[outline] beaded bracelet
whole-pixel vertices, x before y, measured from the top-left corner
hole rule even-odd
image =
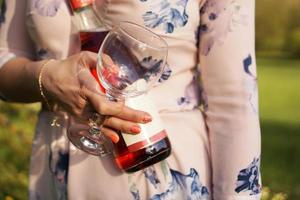
[[[48,100],[45,95],[43,90],[42,79],[44,69],[47,64],[53,60],[48,60],[44,62],[41,67],[38,78],[39,88],[40,93],[49,110],[51,110],[51,106]]]

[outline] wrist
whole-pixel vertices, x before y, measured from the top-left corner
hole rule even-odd
[[[46,95],[45,87],[44,86],[43,81],[45,68],[49,66],[47,65],[53,60],[46,60],[40,65],[39,69],[40,67],[38,75],[38,82],[39,92],[42,99],[42,102],[44,102],[48,109],[51,110],[52,110],[52,108],[50,102],[50,101]]]
[[[44,80],[47,75],[46,70],[46,69],[48,65],[52,60],[48,59],[50,60],[34,61],[28,61],[24,66],[28,79],[26,80],[32,80],[32,85],[33,93],[35,94],[36,100],[44,103],[49,104],[50,101],[46,91],[47,90],[44,85]]]
[[[33,95],[37,101],[42,101],[42,98],[40,94],[39,87],[39,75],[43,62],[46,62],[44,61],[32,61],[28,60],[25,64],[24,62],[24,68],[25,76],[27,80],[31,80],[32,90]]]

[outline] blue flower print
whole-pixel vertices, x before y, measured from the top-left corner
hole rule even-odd
[[[207,187],[203,186],[200,182],[198,173],[195,169],[191,168],[189,174],[185,175],[178,171],[177,171],[170,169],[171,177],[172,175],[172,180],[169,186],[163,193],[157,194],[151,197],[150,200],[166,200],[177,199],[198,200],[203,200],[208,199],[209,193]]]
[[[172,73],[172,71],[168,64],[167,63],[160,78],[158,82],[161,83],[169,79]]]
[[[254,158],[254,159],[250,165],[246,168],[241,170],[238,175],[237,182],[237,187],[235,188],[235,192],[239,193],[243,191],[246,192],[246,191],[250,192],[250,195],[255,195],[260,193],[261,191],[261,186],[259,183],[259,179],[260,175],[259,171],[260,163],[260,158]]]
[[[130,193],[132,194],[133,198],[133,200],[140,200],[141,199],[139,194],[139,190],[137,188],[135,184],[133,184],[130,188]]]
[[[39,48],[38,49],[36,52],[37,59],[40,60],[55,58],[56,57],[55,53],[52,53],[54,52],[47,50],[49,49]]]
[[[158,178],[155,170],[153,166],[151,166],[149,167],[144,170],[144,174],[145,176],[156,189],[157,187],[157,186],[160,182]]]
[[[180,105],[180,106],[184,104],[190,104],[190,101],[188,97],[182,96],[184,97],[180,97],[177,101],[178,105]]]
[[[243,67],[246,74],[246,79],[245,83],[248,94],[248,98],[250,103],[250,105],[254,113],[258,114],[258,90],[257,83],[256,72],[253,72],[251,67],[253,63],[252,62],[252,56],[249,54],[243,61]]]
[[[45,58],[45,56],[46,58],[48,53],[47,50],[43,49],[39,49],[37,52],[37,57],[41,59]]]
[[[150,11],[148,11],[143,15],[143,19],[146,26],[150,28],[155,28],[159,26],[163,27],[166,33],[173,33],[175,28],[185,26],[188,21],[188,16],[186,10],[188,0],[153,0],[148,2],[150,2]],[[147,2],[147,0],[139,0],[142,2]]]
[[[244,71],[249,75],[253,77],[255,76],[251,73],[250,68],[250,67],[252,63],[252,56],[249,54],[243,61]]]
[[[224,42],[229,32],[232,32],[235,27],[246,24],[247,15],[242,13],[244,13],[243,7],[242,9],[240,0],[225,1],[213,0],[207,0],[202,7],[200,11],[201,24],[199,28],[200,40],[200,54],[207,56],[212,48],[216,43],[221,44]]]
[[[194,105],[199,105],[200,94],[199,93],[200,90],[197,76],[195,75],[189,85],[188,84],[184,92],[184,95],[180,97],[177,99],[177,103],[181,108],[182,109],[192,109],[196,106]]]
[[[33,5],[34,9],[36,9],[38,14],[44,16],[51,17],[55,16],[61,4],[64,0],[33,0]]]
[[[59,150],[50,149],[49,160],[49,167],[50,171],[54,177],[54,181],[57,194],[59,198],[57,199],[67,199],[67,179],[69,164],[69,152],[61,149]]]
[[[141,67],[140,71],[137,73],[143,74],[146,80],[150,78],[151,76],[156,75],[161,72],[161,65],[163,64],[163,60],[158,60],[154,58],[151,56],[143,58],[143,59],[140,63]]]

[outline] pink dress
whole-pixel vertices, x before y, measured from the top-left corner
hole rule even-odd
[[[246,200],[259,199],[261,190],[260,175],[260,134],[257,99],[256,68],[254,46],[254,0],[106,0],[104,6],[96,8],[104,22],[111,26],[119,21],[131,21],[146,27],[163,37],[169,45],[168,65],[160,81],[150,92],[153,97],[167,129],[173,150],[169,158],[146,169],[130,174],[119,171],[110,157],[104,159],[84,153],[70,144],[66,137],[66,132],[71,118],[64,112],[59,113],[59,126],[49,126],[54,113],[42,110],[39,115],[32,151],[30,170],[30,200],[62,199],[87,200],[93,199],[110,200],[201,200],[205,199],[226,200]],[[15,56],[23,56],[37,60],[50,58],[63,59],[79,51],[79,41],[68,4],[63,0],[6,0],[6,13],[1,17],[0,42],[0,66]]]

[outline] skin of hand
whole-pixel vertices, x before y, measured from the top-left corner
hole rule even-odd
[[[42,85],[44,93],[49,102],[57,105],[77,118],[84,120],[88,123],[88,119],[96,112],[106,117],[101,127],[101,132],[112,139],[113,142],[118,142],[119,139],[117,131],[130,134],[138,134],[141,130],[139,123],[147,123],[152,120],[151,116],[145,112],[132,109],[124,105],[124,102],[116,102],[108,100],[104,93],[102,92],[98,83],[89,70],[95,68],[97,63],[97,54],[90,52],[81,52],[62,60],[52,60],[45,65],[43,69],[42,80]],[[37,97],[38,86],[35,85],[38,83],[38,75],[41,69],[36,66],[38,62],[26,62],[24,69],[31,69],[35,68],[35,71],[26,74],[35,74],[32,76],[26,76],[26,78],[30,77],[35,86],[33,87],[26,86],[31,93],[35,90],[35,98],[29,101],[40,101],[42,97]],[[6,94],[14,94],[17,89],[24,87],[14,83],[14,87],[9,89]],[[17,101],[22,102],[23,100],[21,96],[15,97],[11,96]],[[19,73],[18,80],[22,79],[22,73]],[[7,79],[4,83],[9,86]],[[9,67],[6,68],[8,74]],[[20,81],[20,83],[25,83],[24,81]],[[41,66],[41,61],[38,65]]]

